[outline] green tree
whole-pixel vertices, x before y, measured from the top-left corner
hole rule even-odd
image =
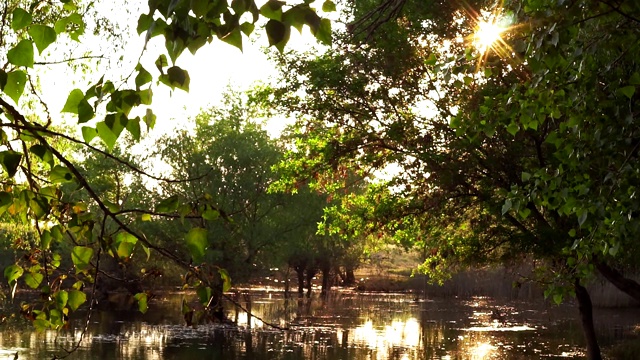
[[[281,58],[285,85],[275,98],[282,98],[281,106],[298,117],[296,146],[283,166],[293,177],[314,179],[317,187],[331,189],[344,181],[348,169],[370,176],[387,169],[392,174],[386,183],[370,187],[364,195],[348,198],[340,211],[350,220],[332,224],[350,233],[383,231],[394,235],[400,243],[416,243],[430,254],[420,269],[441,280],[457,268],[529,258],[544,260],[539,280],[547,285],[546,295],[559,302],[569,293],[577,296],[590,359],[601,358],[592,323],[591,302],[584,285],[596,267],[623,290],[637,297],[637,284],[621,277],[612,265],[625,266],[638,257],[634,247],[638,233],[636,185],[638,181],[637,103],[639,8],[634,2],[578,1],[569,3],[531,0],[505,3],[504,8],[492,9],[483,2],[434,4],[428,6],[412,1],[385,1],[379,7],[366,2],[353,3],[349,14],[356,18],[332,49],[320,56],[286,56]],[[512,25],[487,52],[480,52],[471,42],[480,15],[503,17]]]
[[[174,89],[189,90],[189,73],[175,64],[185,48],[193,53],[216,37],[241,49],[243,37],[251,32],[260,19],[266,20],[265,28],[270,44],[282,49],[288,40],[291,27],[300,29],[306,24],[318,40],[328,43],[331,39],[330,21],[319,17],[308,2],[290,5],[271,0],[259,9],[253,0],[232,2],[152,0],[148,4],[148,12],[138,17],[137,32],[146,34],[146,42],[157,35],[165,39],[166,51],[156,62],[160,75],[154,77],[139,63],[128,78],[118,81],[105,76],[83,89],[78,88],[69,93],[62,112],[73,115],[81,126],[82,139],[76,138],[77,128],[60,130],[51,126],[55,117],[40,96],[37,85],[43,74],[33,69],[43,63],[60,62],[50,53],[67,54],[82,44],[89,32],[103,35],[113,29],[100,20],[99,13],[89,11],[95,2],[66,0],[62,2],[5,1],[0,9],[0,144],[0,163],[5,173],[0,194],[0,213],[7,213],[35,227],[37,246],[32,257],[20,260],[4,269],[5,278],[12,287],[24,280],[26,285],[43,292],[42,301],[29,307],[37,329],[61,327],[71,313],[88,300],[90,308],[94,303],[81,289],[94,286],[100,274],[101,258],[108,255],[121,263],[137,252],[151,252],[175,263],[202,285],[201,298],[207,304],[213,286],[220,281],[229,286],[229,275],[221,270],[215,277],[202,272],[181,254],[177,254],[148,239],[137,226],[139,222],[165,217],[189,217],[212,218],[206,207],[193,207],[183,199],[173,197],[157,202],[155,208],[129,209],[114,201],[109,191],[101,193],[87,177],[74,154],[66,152],[69,143],[77,144],[94,153],[114,158],[113,150],[125,132],[136,142],[142,137],[142,127],[152,128],[156,121],[151,106],[153,80]],[[198,226],[184,235],[191,257],[199,261],[206,253],[205,229]],[[136,294],[141,310],[146,310],[146,294]],[[134,116],[133,108],[141,108],[144,115]],[[71,58],[63,61],[72,62],[79,59]],[[80,73],[83,68],[70,68]],[[93,53],[80,58],[92,58]],[[73,184],[72,190],[64,184]]]

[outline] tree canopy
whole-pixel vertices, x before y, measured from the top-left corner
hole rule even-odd
[[[283,109],[299,119],[292,131],[295,145],[281,167],[290,174],[289,187],[303,180],[325,190],[339,187],[348,171],[355,171],[378,182],[362,195],[348,194],[336,210],[344,215],[325,225],[345,235],[389,233],[400,243],[419,245],[428,255],[420,269],[436,280],[448,277],[452,271],[469,266],[532,259],[541,260],[537,279],[546,285],[546,294],[559,303],[568,294],[577,294],[585,325],[590,323],[591,303],[584,287],[596,268],[617,286],[636,298],[637,284],[624,279],[615,268],[633,265],[639,227],[636,189],[638,170],[637,88],[640,84],[638,62],[639,9],[635,2],[527,0],[496,5],[488,2],[422,2],[412,1],[354,2],[347,12],[355,21],[335,35],[336,43],[325,55],[295,54],[280,57],[284,85],[275,91]],[[498,40],[485,49],[477,47],[474,32],[484,23],[506,24]],[[590,357],[600,357],[591,326],[586,325]],[[388,180],[381,182],[380,172],[386,172]]]

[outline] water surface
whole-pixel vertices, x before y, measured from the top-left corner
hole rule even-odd
[[[182,300],[193,301],[193,295],[182,293],[168,293],[154,298],[146,315],[131,311],[97,311],[92,315],[87,332],[83,334],[85,317],[74,319],[68,328],[58,332],[50,331],[42,333],[7,325],[0,331],[0,358],[13,359],[17,351],[20,359],[49,359],[66,355],[66,351],[79,344],[69,359],[133,359],[137,360],[192,359],[342,359],[365,360],[454,359],[531,359],[570,358],[583,355],[583,339],[575,308],[568,306],[563,307],[514,301],[501,301],[480,297],[465,299],[419,299],[409,294],[372,294],[336,291],[325,299],[314,297],[310,299],[284,298],[282,291],[251,290],[252,309],[256,317],[249,317],[242,309],[229,304],[226,315],[238,325],[209,324],[192,327],[185,326],[180,307]],[[640,312],[634,309],[620,310],[596,309],[597,330],[605,344],[628,335],[640,319]],[[261,319],[287,329],[275,329],[263,323]]]

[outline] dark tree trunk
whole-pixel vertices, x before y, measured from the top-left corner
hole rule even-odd
[[[330,288],[330,278],[331,274],[330,267],[326,266],[328,267],[323,267],[322,272],[322,289],[321,291],[322,295],[326,295],[328,292]]]
[[[356,281],[356,280],[353,267],[346,267],[345,271],[346,273],[345,286],[351,286],[355,285]]]
[[[307,293],[307,297],[309,297],[311,296],[312,288],[312,280],[316,273],[316,270],[311,268],[309,268],[307,269],[306,278],[306,283]]]
[[[298,266],[295,269],[297,275],[298,283],[298,292],[299,296],[303,296],[304,292],[304,278],[305,280],[304,273],[304,267]]]
[[[590,296],[586,288],[581,285],[576,278],[574,285],[577,301],[578,299],[580,318],[581,316],[581,322],[587,345],[587,360],[602,360],[600,349],[597,340],[593,320],[593,310]]]
[[[630,296],[637,301],[640,302],[640,284],[633,280],[626,278],[619,272],[617,270],[602,262],[596,262],[596,267],[601,274],[618,289],[623,292]]]

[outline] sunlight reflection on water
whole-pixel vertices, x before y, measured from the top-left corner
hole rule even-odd
[[[274,330],[260,320],[233,306],[227,308],[227,314],[238,326],[214,324],[185,327],[179,309],[185,294],[168,295],[157,301],[145,316],[135,312],[117,313],[111,312],[94,314],[91,328],[85,336],[78,352],[71,358],[80,360],[97,358],[106,359],[158,360],[173,359],[300,359],[391,360],[435,359],[484,360],[495,359],[540,359],[550,357],[571,357],[582,355],[580,328],[565,309],[552,316],[544,309],[533,309],[522,303],[499,304],[490,299],[480,298],[469,301],[445,300],[414,301],[413,297],[400,294],[376,294],[338,293],[327,299],[284,299],[281,292],[255,293],[251,294],[253,314],[267,321],[292,326],[288,331]],[[17,351],[21,360],[50,359],[64,347],[69,349],[81,338],[83,319],[78,319],[70,329],[57,333],[50,330],[45,333],[0,331],[0,358],[12,359]]]

